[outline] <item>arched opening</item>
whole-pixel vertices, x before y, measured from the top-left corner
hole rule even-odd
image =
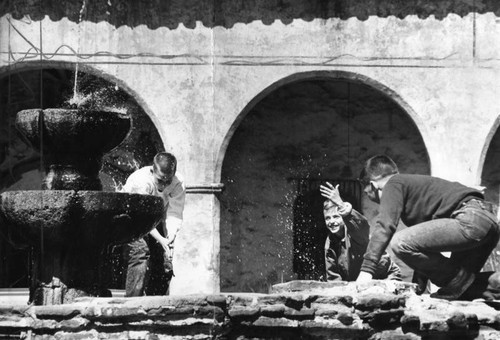
[[[489,136],[489,142],[485,147],[485,152],[483,152],[484,158],[481,176],[480,185],[485,187],[485,199],[499,207],[500,205],[500,165],[498,161],[500,154],[500,131],[498,128],[500,124],[500,119],[497,119],[493,127]],[[484,268],[486,270],[494,270],[496,271],[500,270],[500,248],[497,244],[497,247],[491,254]]]
[[[14,125],[16,113],[23,109],[38,108],[54,108],[66,106],[73,96],[75,85],[75,65],[46,64],[33,66],[17,65],[0,76],[0,114],[0,191],[40,189],[43,172],[43,157],[17,133]],[[155,154],[163,149],[163,143],[157,130],[150,118],[134,97],[116,83],[98,75],[95,71],[91,73],[86,71],[77,73],[76,91],[97,107],[113,107],[129,114],[132,119],[132,128],[124,142],[104,156],[100,176],[105,191],[114,191],[122,185],[130,173],[140,167],[150,163]],[[30,249],[18,249],[9,242],[8,235],[0,234],[0,288],[15,288],[28,287],[30,283],[30,270],[31,264]],[[110,288],[123,288],[124,278],[122,248],[118,246],[108,250],[108,263],[103,262],[103,275],[107,275],[106,279],[109,283]]]
[[[356,181],[364,160],[375,154],[384,153],[394,158],[402,172],[430,174],[429,158],[421,134],[406,110],[392,97],[390,90],[384,91],[354,74],[338,73],[331,75],[314,73],[300,79],[292,78],[276,87],[256,102],[238,124],[229,143],[221,167],[221,181],[226,187],[220,197],[221,209],[221,270],[221,290],[267,292],[271,285],[294,279],[322,279],[324,271],[323,251],[326,234],[322,210],[322,199],[318,190],[320,182],[329,181],[340,184],[341,193],[364,213],[370,221],[376,214],[376,206],[364,198]]]

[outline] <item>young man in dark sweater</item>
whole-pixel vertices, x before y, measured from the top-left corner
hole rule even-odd
[[[360,178],[364,186],[364,191],[371,200],[380,204],[379,212],[357,281],[361,283],[372,279],[375,268],[382,254],[390,243],[394,254],[420,275],[429,278],[433,283],[441,288],[431,296],[450,300],[459,298],[474,281],[490,254],[497,244],[500,236],[500,230],[496,217],[491,208],[491,204],[484,202],[482,193],[459,183],[424,175],[399,174],[396,164],[388,156],[380,155],[371,158],[366,162]],[[400,219],[409,227],[395,234]],[[445,257],[441,252],[451,252],[451,257]]]

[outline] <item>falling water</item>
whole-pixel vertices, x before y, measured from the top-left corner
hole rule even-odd
[[[79,18],[77,23],[78,27],[79,34],[78,35],[78,42],[77,57],[75,69],[74,85],[73,92],[73,99],[70,103],[72,102],[75,103],[78,101],[77,87],[77,83],[78,73],[79,64],[78,60],[79,56],[78,57],[80,46],[80,35],[81,37],[80,30],[80,24],[82,21],[86,6],[86,1],[88,0],[83,0],[82,2],[82,6],[79,13]]]

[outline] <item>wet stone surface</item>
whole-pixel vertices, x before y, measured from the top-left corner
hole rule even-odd
[[[0,334],[28,339],[286,339],[457,339],[500,339],[500,311],[483,302],[449,301],[434,299],[426,295],[416,296],[412,284],[386,281],[374,281],[361,290],[353,283],[333,284],[299,281],[274,286],[271,294],[239,293],[223,293],[214,295],[158,296],[135,298],[78,298],[75,303],[47,306],[16,306],[0,305]]]

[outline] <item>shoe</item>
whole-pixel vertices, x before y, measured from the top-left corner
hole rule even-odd
[[[475,279],[475,274],[468,272],[461,267],[456,276],[445,286],[441,288],[435,293],[430,294],[430,297],[435,298],[449,300],[455,300],[459,298],[469,287],[473,283]]]

